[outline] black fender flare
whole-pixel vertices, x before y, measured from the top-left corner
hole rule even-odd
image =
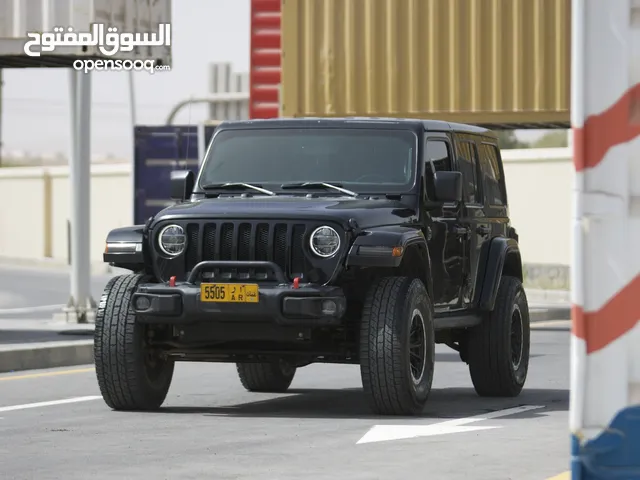
[[[116,228],[110,231],[107,236],[105,250],[103,254],[103,261],[113,266],[134,271],[139,271],[144,269],[146,263],[145,240],[145,225],[136,225],[132,226]]]
[[[416,247],[424,249],[427,273],[431,271],[431,259],[429,253],[428,245],[423,232],[417,228],[398,226],[387,226],[367,229],[360,233],[355,239],[348,252],[346,262],[346,267],[396,268],[400,266],[406,253],[412,248]],[[429,290],[430,285],[424,285]],[[430,274],[426,276],[430,280]]]
[[[481,250],[476,281],[476,304],[480,310],[487,311],[491,311],[494,307],[497,294],[500,283],[505,262],[508,254],[516,254],[521,268],[522,264],[519,246],[516,240],[512,238],[497,237],[484,244]]]

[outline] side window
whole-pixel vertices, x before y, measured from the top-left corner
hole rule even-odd
[[[501,177],[500,172],[498,151],[495,145],[482,143],[480,146],[480,163],[485,191],[485,196],[491,205],[496,205],[503,206],[506,202],[505,196],[500,184]]]
[[[427,143],[426,156],[426,160],[432,163],[435,168],[435,171],[451,171],[451,160],[447,143],[441,140],[428,140]]]
[[[463,190],[465,203],[470,204],[476,204],[480,202],[480,197],[477,186],[476,170],[477,168],[477,156],[475,146],[472,142],[466,141],[457,142],[457,158],[460,171],[463,176]]]
[[[433,171],[451,171],[452,167],[451,155],[449,149],[448,143],[442,140],[428,139],[426,145],[425,161],[426,165],[426,174],[427,194],[430,199],[435,199],[435,189]]]

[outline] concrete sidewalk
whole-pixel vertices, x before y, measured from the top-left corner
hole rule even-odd
[[[12,319],[4,319],[0,317],[0,373],[15,371],[80,365],[93,363],[93,324],[82,325],[50,320]],[[570,312],[569,293],[562,291],[550,291],[527,289],[527,294],[532,322],[541,322],[553,320],[567,320],[571,319]]]

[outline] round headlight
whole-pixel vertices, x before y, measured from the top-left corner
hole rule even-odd
[[[159,234],[159,247],[163,253],[169,256],[177,256],[184,252],[186,245],[186,237],[183,228],[178,225],[168,225],[161,230]]]
[[[313,253],[320,257],[327,258],[336,254],[340,247],[340,238],[337,232],[332,227],[326,226],[318,227],[311,235],[310,240],[310,247]]]

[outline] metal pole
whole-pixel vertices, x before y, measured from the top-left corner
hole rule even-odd
[[[130,110],[131,122],[132,126],[136,126],[136,104],[135,93],[134,72],[130,70],[128,79],[129,83]]]
[[[2,124],[3,102],[3,70],[4,69],[0,68],[0,168],[2,165],[2,150],[3,146],[2,135]]]
[[[75,222],[73,216],[76,190],[74,186],[77,182],[78,171],[76,166],[78,159],[77,129],[78,107],[78,72],[73,69],[69,69],[69,94],[70,116],[70,135],[69,164],[69,185],[71,193],[70,198],[69,210],[71,217],[68,221],[68,247],[69,263],[72,267],[70,271],[70,297],[66,307],[64,310],[67,315],[67,321],[69,321],[69,314],[74,315],[74,321],[77,322],[76,309],[76,303],[79,289],[78,284],[78,278],[75,270],[73,258],[73,233],[75,229]]]
[[[90,74],[71,70],[72,132],[72,148],[70,166],[71,209],[71,300],[77,323],[87,323],[87,311],[92,310],[94,304],[89,290],[90,282],[90,166],[91,145],[90,141],[91,121],[91,79]]]

